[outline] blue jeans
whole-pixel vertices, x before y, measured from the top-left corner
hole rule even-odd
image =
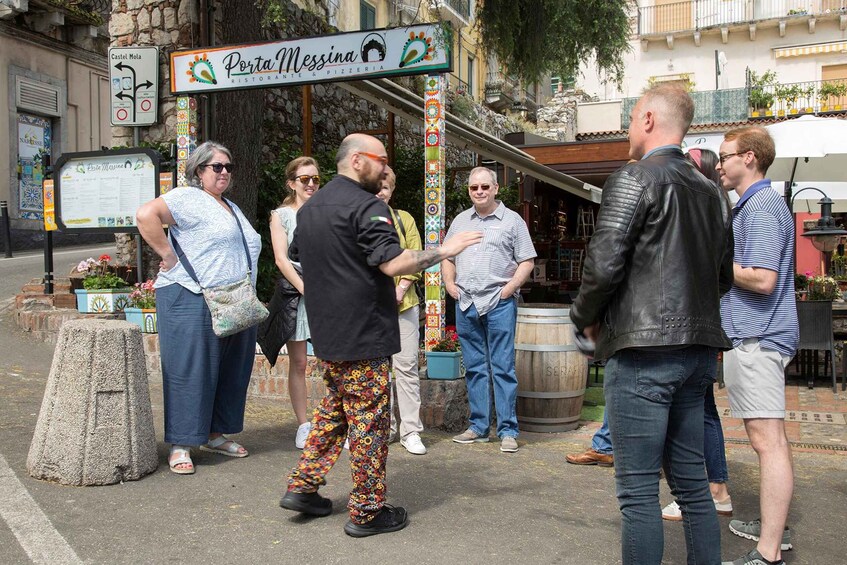
[[[719,414],[715,402],[713,381],[706,387],[704,409],[704,453],[707,476],[710,483],[726,483],[728,479],[728,471],[725,453],[725,443]]]
[[[622,518],[622,557],[624,565],[659,565],[662,560],[664,540],[659,495],[659,471],[663,464],[671,492],[682,508],[689,565],[720,564],[720,533],[715,507],[709,490],[704,463],[704,394],[716,371],[717,351],[701,345],[676,350],[624,349],[608,360],[605,371],[604,393],[615,455],[616,487]]]
[[[517,301],[513,298],[500,301],[495,308],[483,316],[479,315],[473,304],[464,313],[456,303],[456,323],[466,370],[466,382],[470,412],[470,428],[479,435],[488,437],[491,419],[490,410],[491,400],[490,383],[493,382],[495,408],[497,416],[497,434],[500,438],[508,436],[517,437],[518,429],[516,413],[517,379],[515,371],[515,354],[514,343],[517,308]]]
[[[602,426],[596,431],[592,439],[592,448],[595,452],[606,455],[612,455],[613,451],[609,427],[608,416],[608,410],[605,410]]]

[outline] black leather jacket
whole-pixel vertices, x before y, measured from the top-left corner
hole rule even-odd
[[[719,298],[732,284],[733,241],[731,215],[719,188],[700,174],[684,157],[680,149],[668,148],[658,151],[647,158],[627,165],[612,175],[605,184],[596,229],[587,251],[580,291],[570,310],[570,316],[577,328],[582,329],[599,321],[601,325],[595,356],[604,359],[625,348],[700,344],[726,350],[732,346],[721,326]]]

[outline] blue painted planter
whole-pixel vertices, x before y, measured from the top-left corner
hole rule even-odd
[[[121,289],[91,289],[93,290],[79,289],[75,290],[78,310],[82,313],[110,313],[123,311],[129,302],[129,295],[133,290],[128,288]]]
[[[126,307],[124,311],[127,321],[140,326],[142,333],[157,333],[157,314],[156,309],[143,309],[131,307]]]
[[[453,380],[461,378],[461,352],[440,352],[431,351],[426,352],[427,364],[427,375],[429,379]]]

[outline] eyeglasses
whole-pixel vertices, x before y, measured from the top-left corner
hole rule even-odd
[[[365,152],[358,152],[358,154],[363,155],[371,159],[379,162],[383,165],[388,165],[388,160],[387,156],[378,155],[373,153]]]
[[[319,186],[321,183],[321,177],[318,175],[309,176],[311,175],[301,175],[294,177],[294,180],[298,180],[304,185],[308,185],[311,181],[315,186]]]
[[[492,185],[486,184],[482,184],[480,185],[470,185],[469,188],[470,191],[475,191],[479,189],[483,190],[481,191],[486,191],[490,190],[491,186]]]
[[[726,160],[730,157],[734,156],[743,155],[749,152],[749,150],[745,151],[742,151],[738,152],[719,155],[719,161],[722,166]]]
[[[224,163],[226,164],[218,163],[210,163],[203,166],[206,167],[211,167],[213,171],[217,174],[221,173],[224,169],[228,173],[232,172],[234,167],[233,163]]]

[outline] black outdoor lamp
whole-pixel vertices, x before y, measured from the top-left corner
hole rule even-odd
[[[847,230],[842,229],[837,226],[835,220],[832,216],[832,208],[833,202],[824,192],[817,188],[813,187],[805,187],[794,194],[791,200],[791,210],[793,215],[793,202],[799,194],[806,190],[814,190],[818,192],[822,195],[822,199],[818,203],[821,208],[821,216],[815,227],[805,230],[802,236],[810,238],[813,245],[816,249],[825,254],[826,258],[825,265],[827,272],[829,268],[829,257],[839,244],[841,236],[847,235]]]

